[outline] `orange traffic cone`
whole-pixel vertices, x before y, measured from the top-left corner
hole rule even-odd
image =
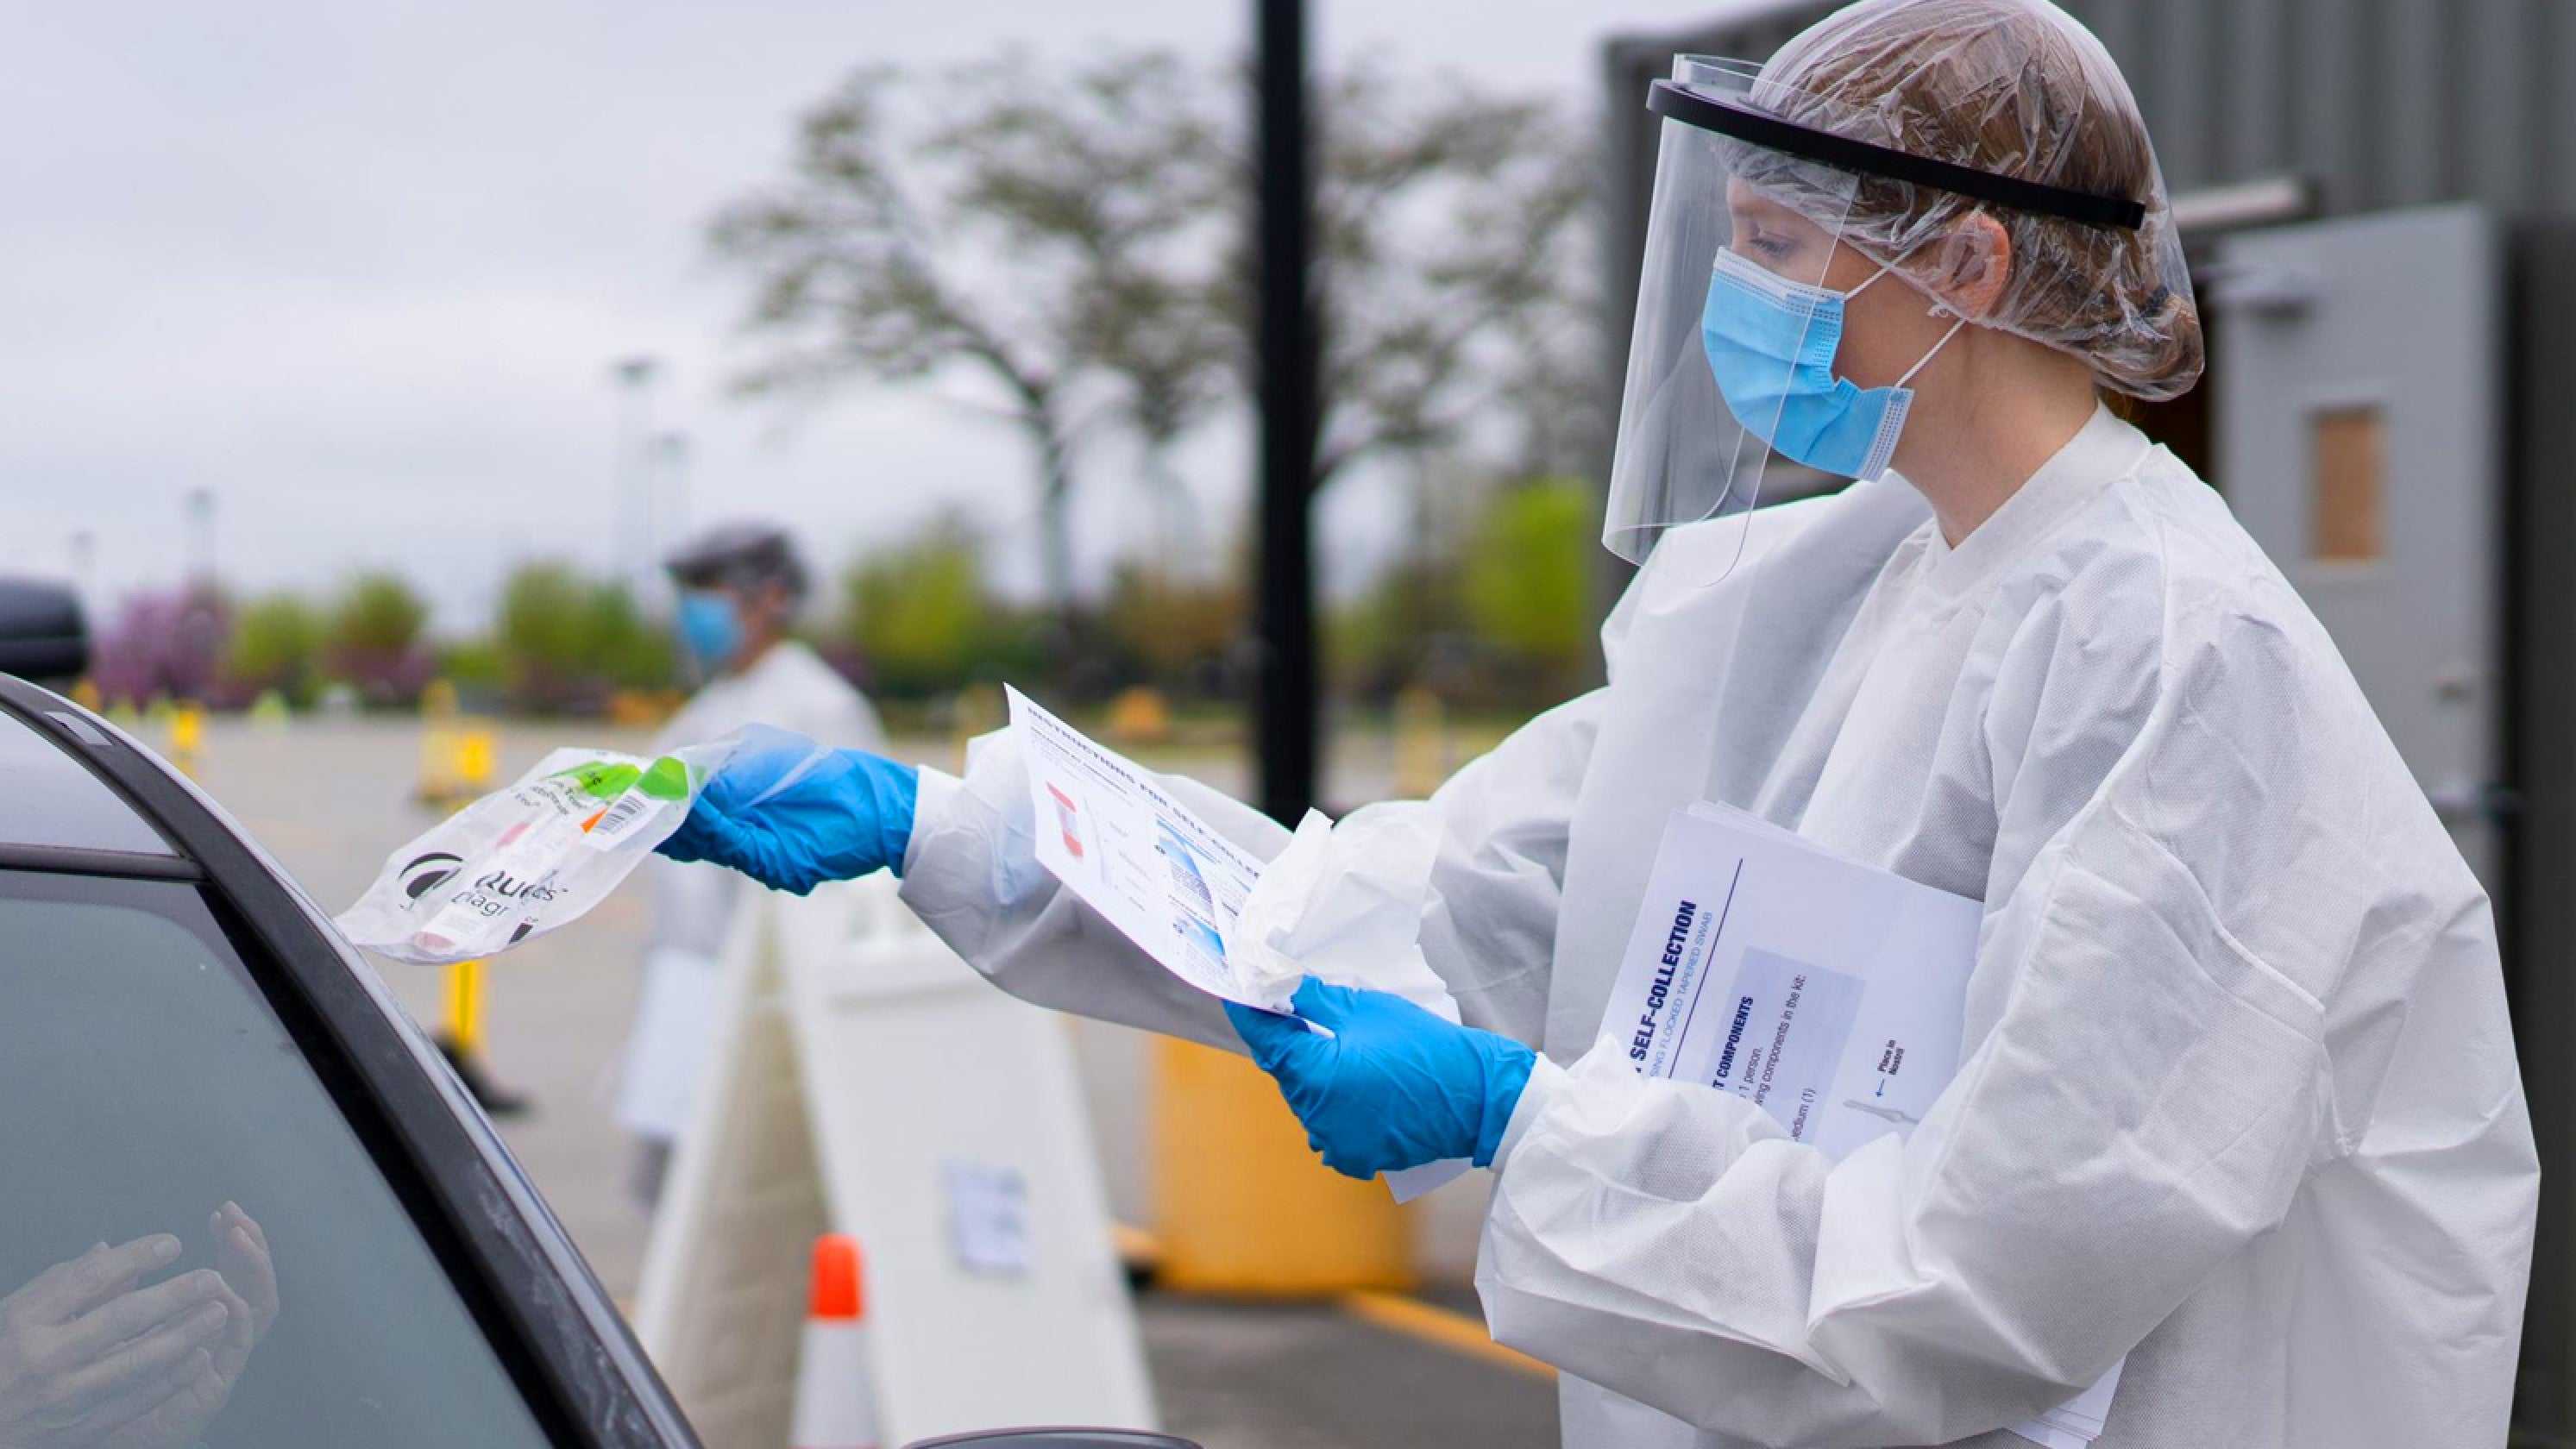
[[[801,1346],[790,1442],[792,1449],[877,1449],[879,1438],[864,1315],[863,1266],[858,1240],[846,1234],[826,1234],[816,1241],[812,1263],[809,1311]]]

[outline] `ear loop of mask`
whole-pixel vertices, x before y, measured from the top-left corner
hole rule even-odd
[[[1953,324],[1935,344],[1891,386],[1900,389],[1904,388],[1969,322],[1965,316],[1950,312],[1947,306],[1936,301],[1932,304],[1931,315],[1936,319],[1947,312],[1955,317]],[[1883,264],[1872,276],[1843,295],[1845,303],[1893,272],[1892,264]]]

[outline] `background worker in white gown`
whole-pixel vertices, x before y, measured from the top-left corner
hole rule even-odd
[[[678,593],[676,626],[705,683],[662,731],[656,750],[701,743],[755,723],[773,724],[835,747],[882,750],[886,741],[874,708],[859,691],[789,632],[811,592],[811,576],[788,533],[772,524],[738,521],[705,532],[665,561]],[[648,1207],[654,1202],[674,1144],[686,1123],[694,1085],[709,1045],[723,941],[746,882],[727,871],[660,858],[642,872],[654,912],[633,1024],[621,1071],[616,1117],[636,1139],[635,1191]]]
[[[1648,100],[1664,126],[1605,540],[1644,566],[1603,632],[1610,682],[1528,726],[1413,809],[1440,836],[1419,941],[1464,1013],[1454,1026],[1385,993],[1308,981],[1296,1004],[1334,1032],[1215,1006],[1128,945],[1034,863],[1027,777],[1007,736],[986,742],[961,782],[855,755],[754,806],[783,766],[757,757],[727,767],[666,850],[735,864],[789,889],[890,866],[916,912],[989,978],[1029,1000],[1223,1044],[1241,1031],[1331,1165],[1358,1174],[1467,1155],[1495,1171],[1477,1284],[1494,1337],[1559,1367],[1565,1443],[1576,1448],[2023,1444],[2007,1427],[2073,1397],[2125,1358],[2103,1449],[2304,1449],[2504,1443],[2538,1178],[2486,898],[2317,621],[2209,488],[2100,400],[2178,396],[2201,371],[2200,323],[2163,184],[2129,90],[2093,36],[2040,0],[1867,0],[1818,23],[1760,68],[1686,58]],[[1744,808],[1842,854],[1984,903],[1958,1074],[1918,1127],[1829,1161],[1746,1099],[1686,1081],[1644,1079],[1596,1036],[1667,817],[1703,799]],[[1833,497],[1752,513],[1772,455],[1859,480]],[[1282,826],[1179,780],[1173,792],[1257,853],[1283,848]]]

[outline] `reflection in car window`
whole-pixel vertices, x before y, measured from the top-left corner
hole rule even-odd
[[[0,872],[0,1340],[0,1445],[116,1445],[131,1449],[294,1449],[298,1446],[512,1449],[546,1443],[531,1413],[416,1228],[292,1040],[262,1001],[191,886]]]

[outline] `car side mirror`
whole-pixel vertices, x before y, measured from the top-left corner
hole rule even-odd
[[[1194,1442],[1162,1434],[1133,1430],[1075,1427],[1043,1427],[973,1432],[913,1442],[905,1449],[1202,1449]]]
[[[12,674],[38,682],[72,680],[87,671],[90,655],[89,640],[77,594],[66,586],[23,580],[0,579],[0,673]]]

